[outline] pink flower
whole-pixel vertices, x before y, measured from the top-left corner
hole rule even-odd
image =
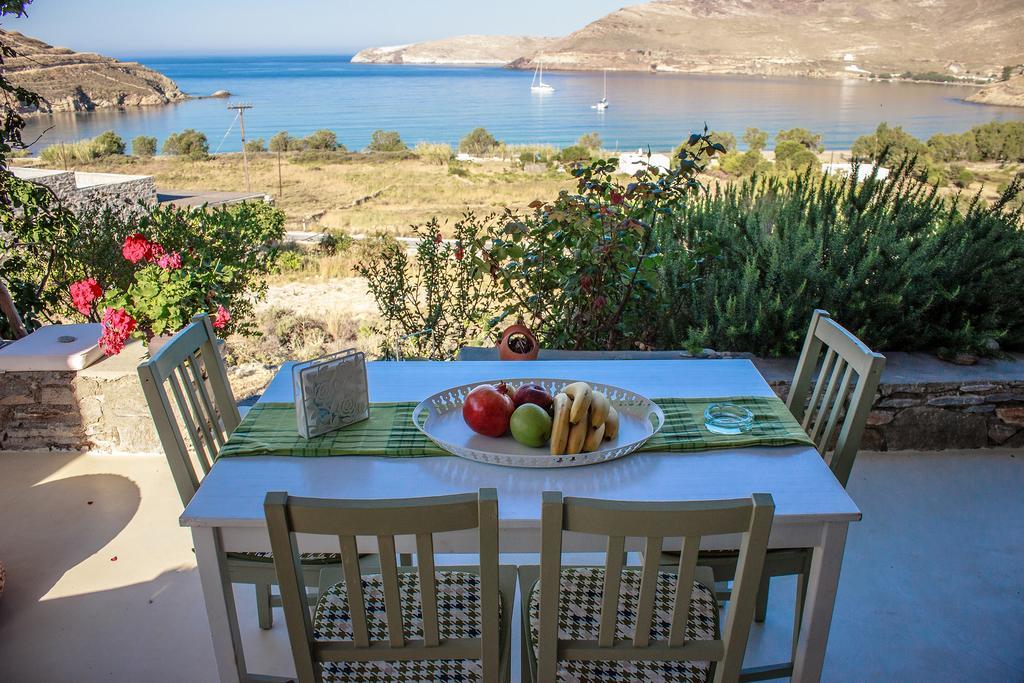
[[[116,355],[123,350],[125,343],[136,329],[137,323],[135,319],[123,309],[107,308],[103,314],[102,323],[102,334],[98,344],[106,355],[111,356]]]
[[[460,246],[458,246],[454,253],[456,260],[461,261],[464,257],[464,253],[465,255],[464,249]]]
[[[76,282],[70,285],[70,292],[74,306],[83,316],[89,316],[92,311],[92,303],[103,296],[103,291],[95,278],[88,278]]]
[[[223,305],[219,305],[213,323],[213,327],[219,329],[224,328],[231,319],[231,316],[229,312]]]
[[[152,259],[153,249],[153,244],[147,240],[145,236],[140,233],[136,233],[127,237],[122,248],[122,254],[125,259],[134,264],[144,260],[148,261]]]
[[[166,253],[158,257],[156,261],[159,267],[166,270],[174,270],[182,268],[182,258],[180,252],[172,252],[170,253]]]

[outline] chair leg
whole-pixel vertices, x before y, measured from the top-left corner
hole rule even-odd
[[[257,583],[255,586],[258,619],[259,627],[264,630],[268,630],[272,628],[273,624],[273,613],[271,601],[271,588],[270,584],[262,583]]]
[[[769,597],[770,577],[767,573],[763,573],[761,579],[757,599],[754,618],[757,623],[762,623],[766,620],[768,601]]]
[[[794,620],[792,646],[793,662],[796,658],[796,652],[802,620],[803,612],[807,591],[807,568],[805,563],[804,571],[797,575],[796,580],[796,590],[794,614]]]

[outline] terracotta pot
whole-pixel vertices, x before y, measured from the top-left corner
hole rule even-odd
[[[516,324],[509,327],[503,332],[502,337],[498,345],[500,360],[536,360],[540,349],[538,340],[531,330],[520,321]]]

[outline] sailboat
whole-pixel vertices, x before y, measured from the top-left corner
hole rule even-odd
[[[547,93],[554,92],[555,89],[550,85],[543,82],[543,63],[538,58],[538,64],[535,70],[533,81],[531,85],[531,91],[537,93]]]
[[[607,70],[604,70],[604,90],[602,99],[596,104],[591,107],[599,111],[603,111],[607,109],[609,105],[607,97]]]

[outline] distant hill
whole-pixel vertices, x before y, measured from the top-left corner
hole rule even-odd
[[[984,87],[976,93],[966,98],[968,101],[986,104],[1024,107],[1024,74],[1016,74],[1005,81],[1001,81]]]
[[[519,45],[516,38],[473,36],[362,52],[359,60],[395,63],[464,63],[479,60],[492,42],[494,61],[508,61],[513,68],[531,69],[539,58],[551,69],[578,70],[604,69],[710,73],[740,73],[775,76],[841,77],[874,74],[913,74],[987,78],[999,75],[1004,65],[1024,63],[1024,0],[760,0],[656,0],[619,9],[563,38]]]
[[[506,36],[465,35],[446,39],[405,45],[367,49],[359,52],[352,58],[352,62],[361,63],[411,64],[476,64],[505,65],[525,55],[531,55],[545,48],[556,40],[549,38]]]
[[[138,63],[121,61],[93,53],[73,51],[67,48],[56,47],[17,32],[0,30],[0,40],[14,48],[19,57],[5,59],[5,74],[13,83],[38,93],[43,99],[39,111],[86,111],[100,108],[157,105],[183,100],[188,98],[171,79]]]

